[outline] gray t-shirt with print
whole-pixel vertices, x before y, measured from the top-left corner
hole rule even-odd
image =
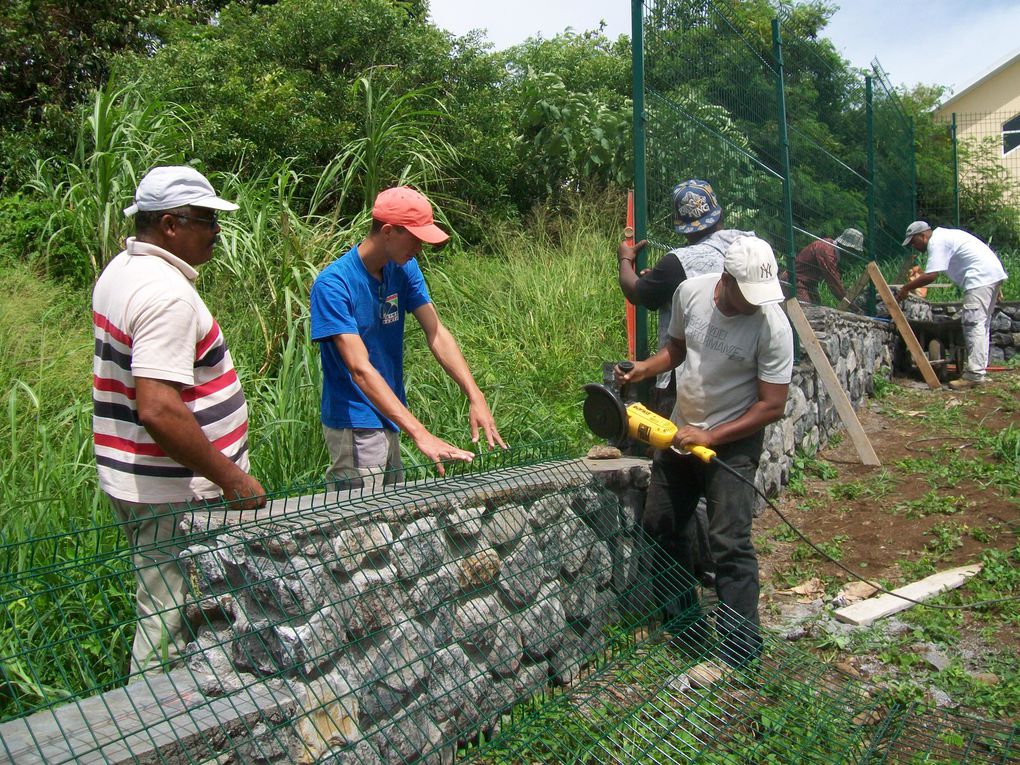
[[[725,253],[736,239],[746,236],[755,236],[754,231],[744,231],[733,229],[722,229],[694,244],[669,251],[663,258],[675,257],[682,267],[685,280],[706,274],[717,274],[722,272]],[[658,311],[658,348],[663,348],[668,339],[668,329],[671,319],[672,296]],[[671,372],[664,372],[657,376],[656,387],[667,388],[671,378]]]
[[[752,315],[725,316],[715,305],[715,288],[720,278],[716,273],[685,280],[675,292],[669,336],[686,340],[687,353],[685,361],[677,371],[677,401],[671,418],[678,426],[691,425],[705,429],[737,419],[758,400],[757,381],[786,385],[791,380],[793,361],[793,339],[791,327],[779,304],[767,304]]]

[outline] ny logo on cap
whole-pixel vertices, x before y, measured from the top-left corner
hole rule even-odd
[[[772,279],[772,267],[771,263],[765,262],[760,263],[760,275],[762,279]]]

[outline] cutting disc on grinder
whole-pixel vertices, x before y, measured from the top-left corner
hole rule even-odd
[[[604,385],[591,383],[584,386],[587,396],[583,405],[583,413],[586,424],[595,435],[611,441],[621,441],[627,434],[627,418],[626,409],[623,403],[612,389]]]

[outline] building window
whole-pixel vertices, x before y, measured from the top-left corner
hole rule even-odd
[[[1020,115],[1017,115],[1003,124],[1002,128],[1003,150],[1004,155],[1009,153],[1020,146]]]

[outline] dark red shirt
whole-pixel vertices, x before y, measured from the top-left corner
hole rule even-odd
[[[799,300],[812,302],[816,304],[820,302],[817,286],[820,281],[824,280],[836,299],[842,299],[847,294],[842,283],[838,266],[839,256],[833,240],[828,237],[813,242],[801,250],[796,257],[795,262],[797,285],[797,296]]]

